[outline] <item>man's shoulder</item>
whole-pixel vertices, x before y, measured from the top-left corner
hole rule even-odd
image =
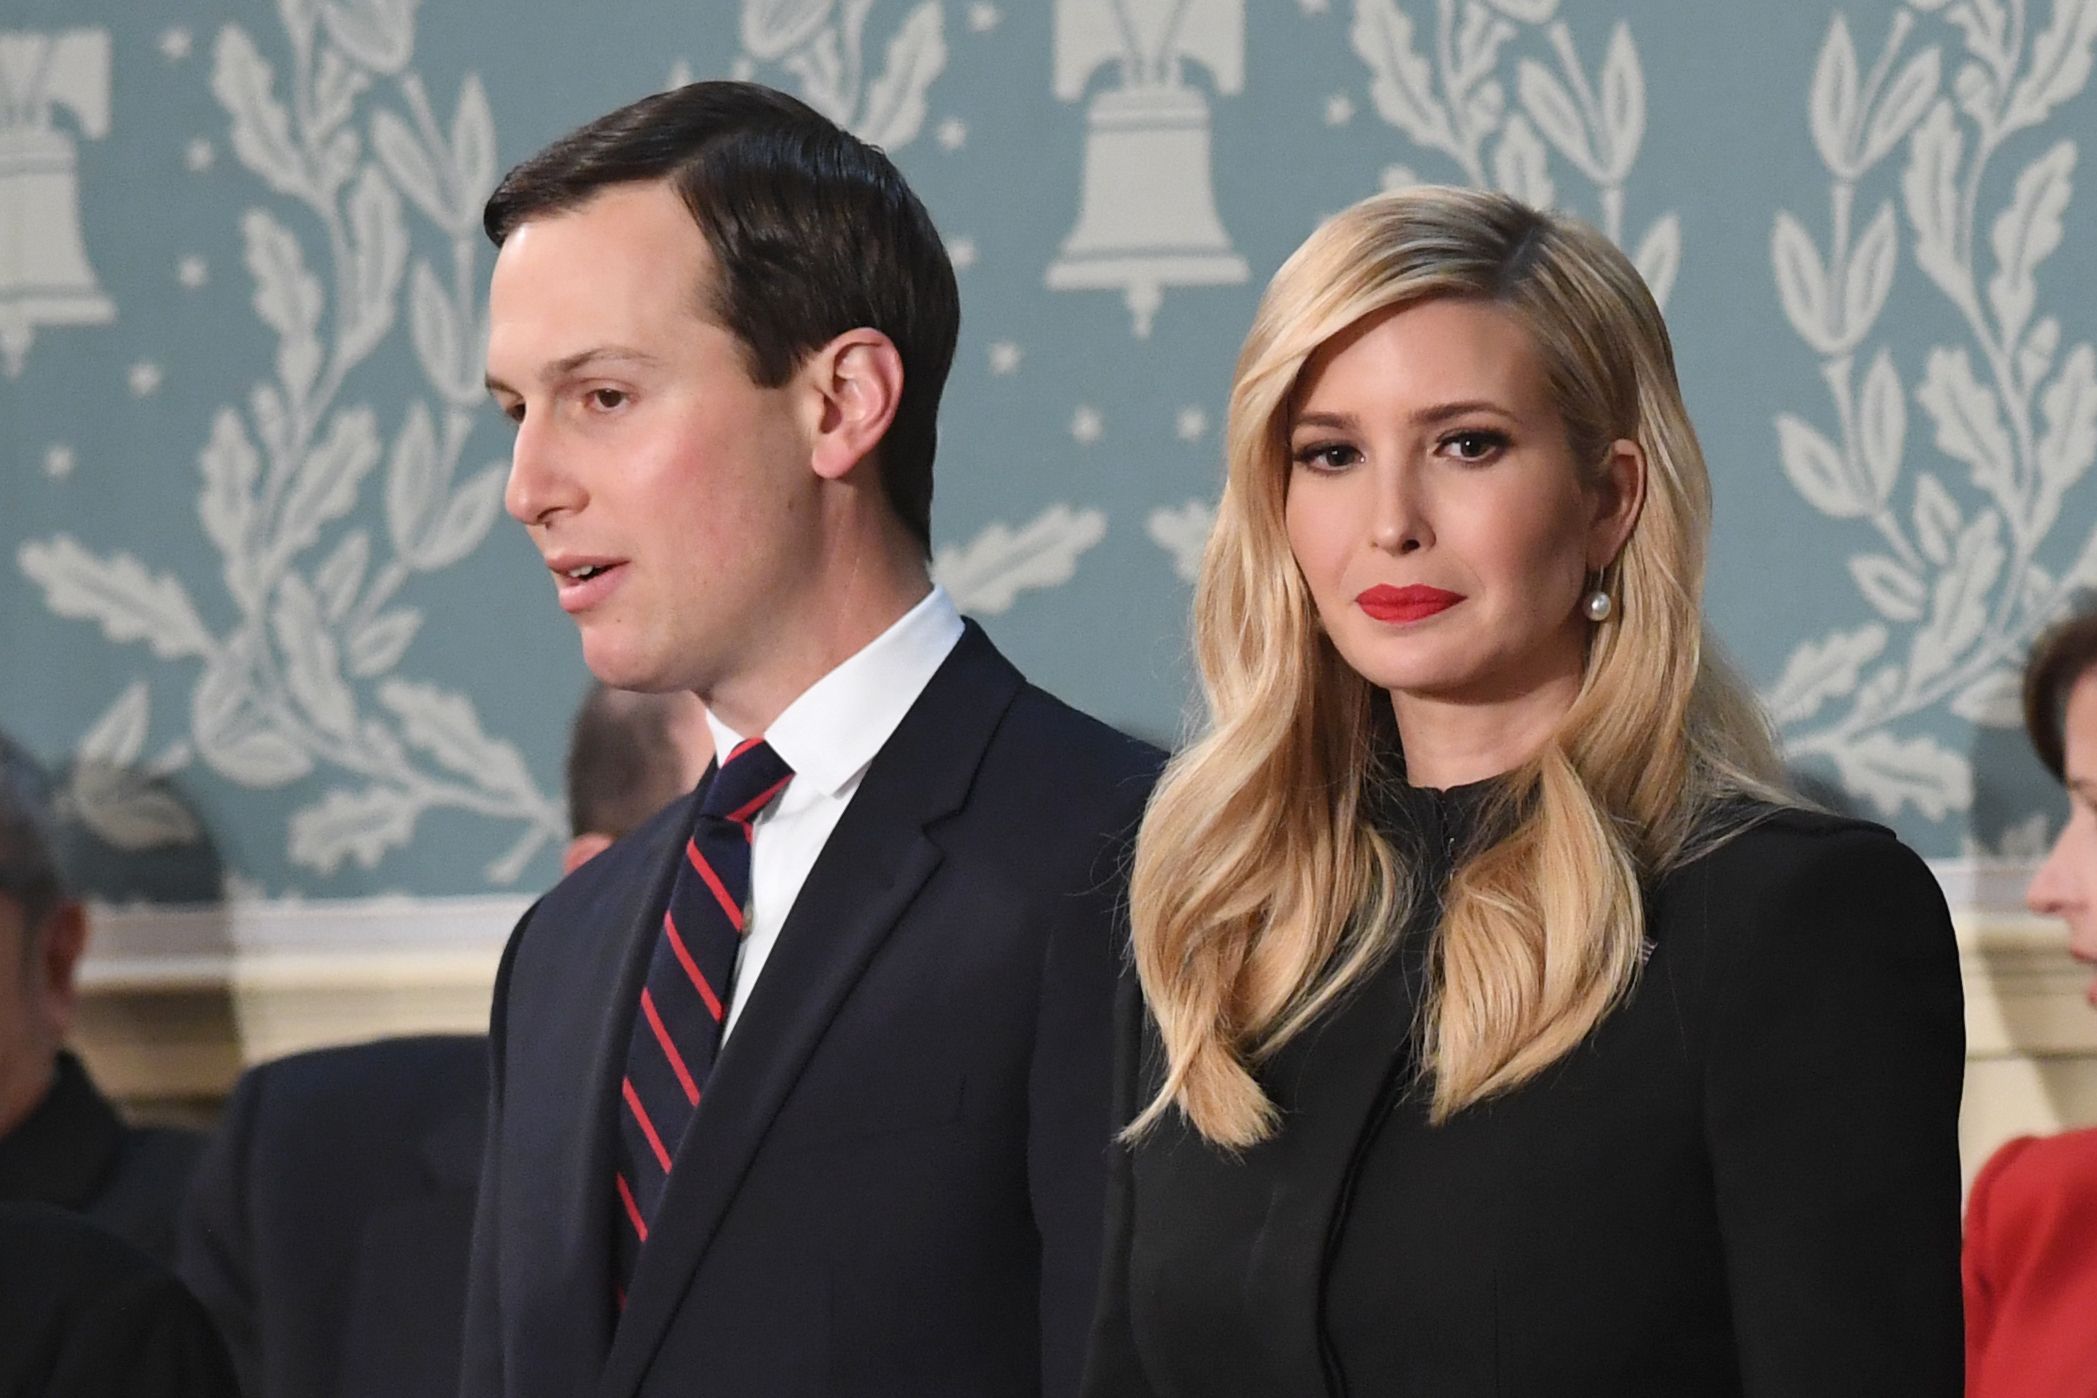
[[[488,1048],[485,1035],[422,1035],[397,1037],[303,1051],[257,1065],[243,1074],[235,1095],[248,1095],[268,1104],[272,1114],[355,1120],[362,1109],[374,1106],[385,1108],[393,1121],[401,1108],[425,1100],[450,1101],[485,1089]]]
[[[1166,756],[1158,747],[1108,724],[1030,683],[1023,686],[993,738],[993,755],[1014,765],[1040,768],[1043,779],[1059,784],[1093,785],[1114,788],[1137,786],[1147,793],[1162,768]]]

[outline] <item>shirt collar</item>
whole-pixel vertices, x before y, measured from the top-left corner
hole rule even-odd
[[[834,798],[870,764],[961,637],[964,625],[947,592],[935,584],[928,594],[883,633],[823,677],[788,705],[762,736],[795,774],[787,798],[812,791]],[[722,762],[743,739],[708,711],[707,720]]]

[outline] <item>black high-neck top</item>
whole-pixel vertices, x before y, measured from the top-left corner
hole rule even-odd
[[[1123,1157],[1110,1200],[1108,1255],[1088,1398],[1351,1395],[1355,1398],[1637,1398],[1956,1398],[1961,1386],[1957,1113],[1963,1070],[1963,1017],[1955,945],[1943,900],[1924,864],[1881,827],[1801,811],[1758,809],[1746,830],[1648,889],[1649,958],[1630,997],[1567,1057],[1518,1089],[1430,1126],[1413,1034],[1443,884],[1471,838],[1490,783],[1443,792],[1393,785],[1371,802],[1371,816],[1410,854],[1420,894],[1397,950],[1339,1004],[1258,1070],[1283,1118],[1274,1137],[1236,1156],[1205,1143],[1174,1116]],[[1156,1036],[1132,988],[1125,989],[1119,1110],[1131,1117],[1159,1083]]]

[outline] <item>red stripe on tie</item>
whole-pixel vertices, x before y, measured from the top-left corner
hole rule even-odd
[[[649,990],[644,986],[641,999],[642,1009],[656,1037],[691,1104],[695,1107],[699,1100],[699,1091],[682,1057],[671,1038],[658,1013]]]
[[[676,955],[713,1018],[718,1022],[723,1018],[723,1008],[717,996],[704,976],[700,971],[678,932],[670,914],[666,910],[664,922],[664,929]]]
[[[735,759],[764,741],[763,737],[760,735],[755,737],[747,738],[733,748],[729,754],[728,761],[732,763]]]
[[[624,1205],[630,1222],[636,1231],[640,1241],[645,1242],[648,1235],[647,1225],[638,1207],[629,1185],[622,1174],[614,1173],[617,1190]],[[619,1291],[619,1297],[622,1308],[624,1303],[623,1291]]]
[[[755,813],[763,808],[791,779],[790,775],[781,779],[752,800],[728,815],[728,819],[739,822],[747,822]]]
[[[671,1158],[643,1106],[629,1077],[622,1080],[623,1095],[654,1152],[666,1175],[671,1169]]]
[[[736,931],[740,935],[744,929],[744,919],[741,909],[730,896],[725,887],[697,849],[694,841],[688,839],[686,852],[688,860],[711,890]]]

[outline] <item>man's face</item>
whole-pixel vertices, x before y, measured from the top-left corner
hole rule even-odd
[[[2071,955],[2097,968],[2097,669],[2084,674],[2071,689],[2063,720],[2064,776],[2070,799],[2070,818],[2027,892],[2027,904],[2033,911],[2063,919],[2069,930]],[[2092,1005],[2097,1007],[2097,979],[2093,979],[2086,993]]]
[[[669,186],[654,182],[610,187],[576,210],[530,219],[511,233],[498,255],[491,284],[488,375],[491,392],[517,429],[505,506],[526,528],[548,565],[559,602],[579,626],[586,664],[607,685],[650,691],[685,689],[707,695],[760,665],[771,633],[807,607],[800,595],[814,571],[816,478],[808,467],[821,403],[795,376],[777,390],[753,384],[736,337],[705,317],[713,261],[691,214]]]
[[[22,904],[11,895],[0,893],[0,1134],[4,1134],[41,1100],[49,1084],[58,1050],[71,1020],[73,1005],[72,972],[84,926],[78,904],[64,904],[37,934],[27,925]]]

